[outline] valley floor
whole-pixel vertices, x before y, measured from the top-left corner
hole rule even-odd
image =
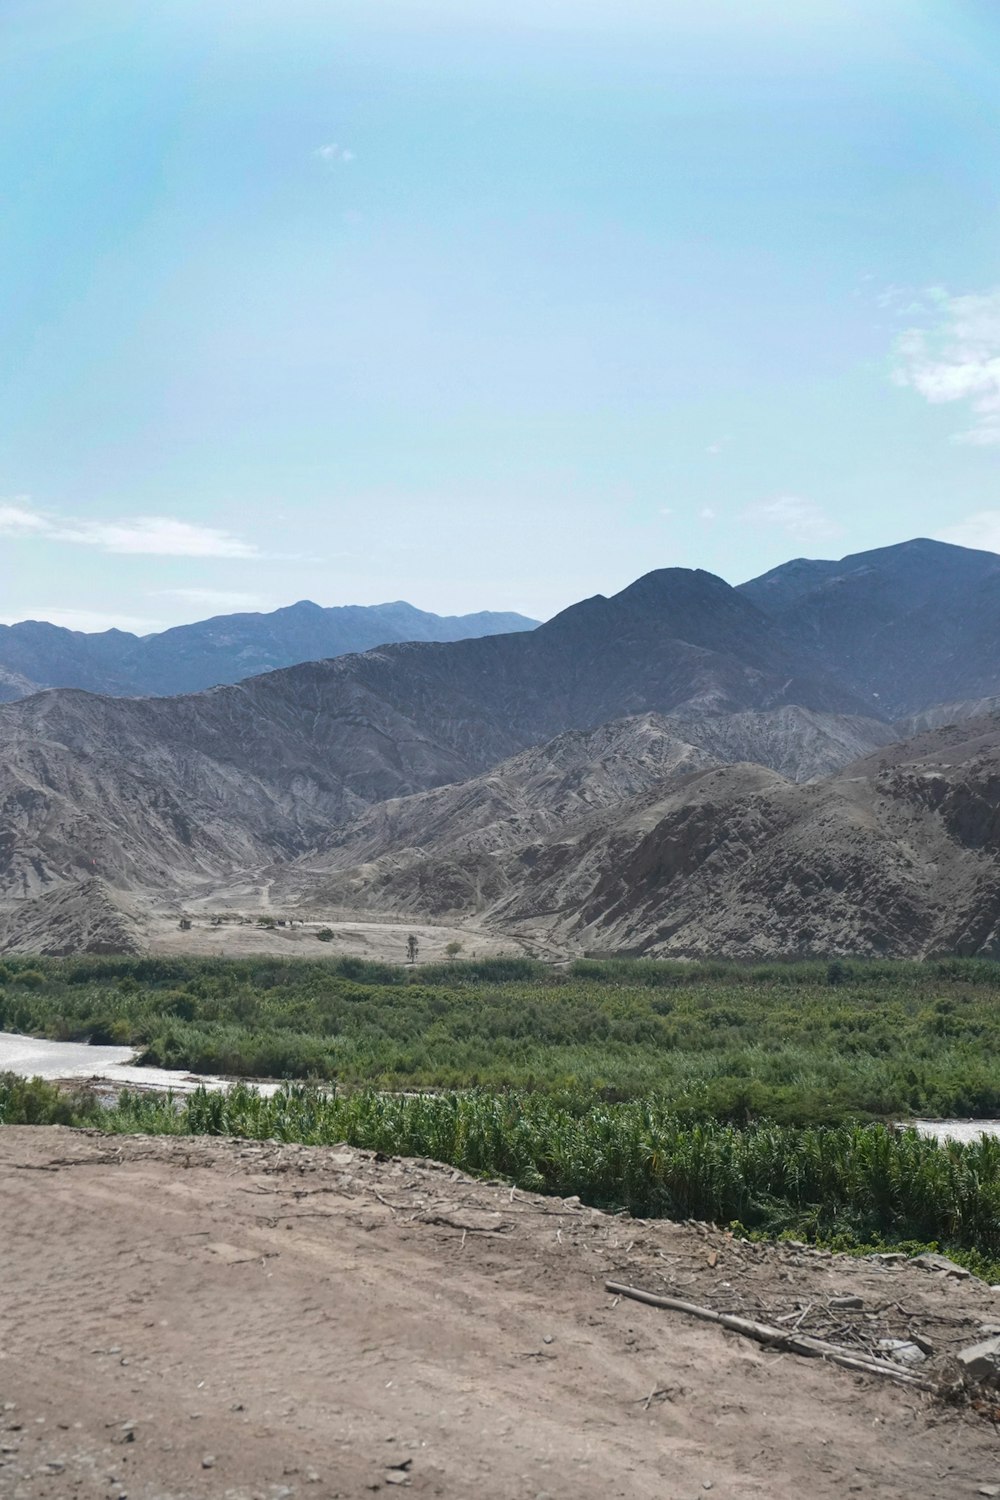
[[[634,1221],[476,1181],[436,1164],[381,1158],[364,1151],[202,1138],[115,1137],[49,1127],[0,1128],[0,1248],[6,1301],[0,1379],[0,1494],[18,1500],[187,1500],[191,1497],[357,1497],[407,1488],[418,1495],[506,1500],[595,1500],[599,1497],[743,1500],[830,1500],[852,1494],[889,1500],[941,1500],[992,1493],[1000,1465],[996,1426],[973,1412],[791,1355],[780,1355],[681,1316],[608,1297],[605,1277],[770,1319],[856,1292],[879,1329],[921,1329],[936,1347],[935,1368],[1000,1312],[1000,1297],[980,1282],[907,1266],[744,1244],[704,1227]]]
[[[260,925],[258,917],[270,915],[266,908],[258,906],[237,917],[220,918],[210,905],[205,911],[192,910],[190,929],[180,929],[177,915],[152,908],[144,915],[145,949],[152,953],[235,958],[257,954],[299,958],[349,957],[402,964],[407,961],[407,940],[411,934],[418,939],[420,962],[444,962],[449,944],[459,943],[462,957],[488,957],[503,953],[527,952],[533,956],[547,957],[546,945],[493,934],[474,927],[430,923],[422,918],[401,921],[363,911],[332,916],[296,915],[281,926]],[[319,930],[333,933],[327,941],[317,939]]]

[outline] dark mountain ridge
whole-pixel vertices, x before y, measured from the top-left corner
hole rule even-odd
[[[870,713],[891,719],[914,714],[944,700],[984,698],[1000,691],[1000,556],[922,538],[902,544],[850,556],[836,562],[797,559],[741,586],[739,592],[766,613],[787,646],[860,696]]]

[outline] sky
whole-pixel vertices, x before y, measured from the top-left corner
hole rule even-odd
[[[700,566],[737,583],[794,556],[837,556],[922,535],[1000,551],[1000,7],[988,0],[342,0],[0,0],[0,619],[46,618],[75,628],[151,630],[210,615],[312,599],[323,605],[404,599],[442,614],[501,608],[545,618],[583,596],[614,592],[653,567]]]

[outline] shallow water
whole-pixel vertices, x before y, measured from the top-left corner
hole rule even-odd
[[[227,1090],[235,1081],[211,1075],[196,1075],[183,1071],[136,1066],[134,1048],[69,1042],[59,1042],[0,1032],[0,1072],[12,1072],[23,1077],[37,1077],[48,1080],[98,1080],[119,1086],[188,1094],[203,1084],[206,1088]],[[262,1094],[272,1095],[280,1085],[272,1083],[254,1083]]]
[[[975,1141],[981,1134],[993,1137],[1000,1136],[1000,1120],[992,1119],[982,1120],[918,1120],[909,1122],[920,1134],[942,1140],[952,1140],[964,1142]]]
[[[136,1049],[125,1046],[110,1046],[46,1040],[0,1031],[0,1072],[11,1072],[26,1078],[37,1077],[51,1081],[99,1081],[122,1087],[190,1094],[200,1087],[227,1090],[237,1081],[214,1075],[197,1075],[183,1071],[136,1066]],[[982,1135],[1000,1137],[1000,1119],[980,1120],[919,1120],[904,1122],[923,1135],[941,1140],[972,1141]],[[242,1080],[250,1083],[263,1095],[272,1096],[280,1086],[276,1083]]]

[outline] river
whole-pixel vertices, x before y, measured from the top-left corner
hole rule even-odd
[[[133,1047],[93,1045],[73,1042],[59,1042],[0,1032],[0,1072],[12,1072],[23,1077],[37,1077],[52,1081],[100,1081],[121,1087],[189,1094],[200,1086],[227,1091],[235,1080],[209,1075],[194,1075],[186,1071],[137,1066],[135,1062],[136,1052]],[[263,1094],[270,1095],[276,1092],[279,1084],[254,1081],[254,1086]]]
[[[199,1087],[228,1090],[236,1080],[210,1075],[195,1075],[185,1071],[136,1066],[136,1049],[125,1046],[106,1046],[72,1042],[59,1042],[0,1032],[0,1072],[12,1072],[23,1077],[38,1077],[52,1081],[98,1081],[119,1087],[189,1094]],[[909,1122],[923,1135],[942,1140],[972,1141],[982,1134],[994,1137],[1000,1136],[1000,1120],[920,1120]],[[281,1087],[278,1083],[248,1080],[262,1095],[271,1096]]]

